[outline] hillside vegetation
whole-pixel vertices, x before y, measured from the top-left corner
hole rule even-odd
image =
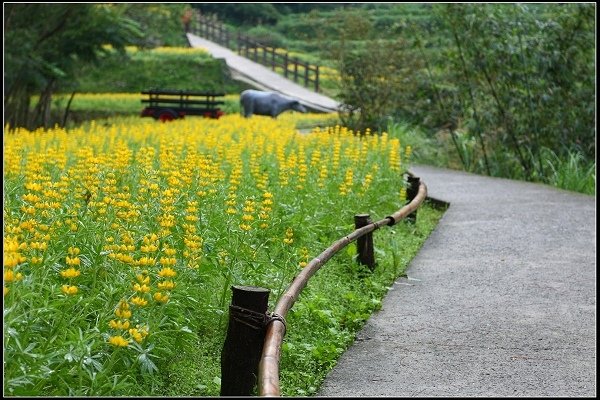
[[[181,17],[188,7],[198,8],[205,14],[216,12],[232,31],[247,32],[300,58],[321,65],[323,92],[347,105],[339,115],[339,123],[360,132],[381,132],[402,127],[425,136],[407,135],[407,140],[446,150],[441,156],[417,160],[483,174],[555,184],[568,189],[595,194],[595,4],[275,4],[262,3],[226,4],[195,3],[191,4],[135,4],[52,6],[41,4],[7,7],[5,67],[5,112],[7,124],[34,128],[63,122],[65,101],[55,102],[52,93],[93,92],[115,93],[139,91],[149,87],[219,89],[234,95],[245,87],[230,80],[219,61],[206,57],[193,60],[181,53],[173,57],[150,50],[158,46],[181,46],[184,39]],[[44,39],[46,25],[67,17],[63,37],[56,33],[51,40]],[[28,23],[35,14],[44,15],[47,24]],[[132,55],[124,48],[134,44],[141,52]],[[44,49],[30,46],[38,40],[46,40]],[[108,52],[99,45],[112,44],[117,51]],[[102,26],[111,26],[110,32],[101,31]]]
[[[348,106],[340,115],[342,124],[361,131],[389,130],[390,125],[401,123],[420,127],[435,145],[446,147],[449,142],[452,163],[465,170],[483,174],[550,183],[570,181],[588,182],[577,189],[569,184],[569,189],[595,193],[595,4],[352,4],[322,8],[315,6],[303,14],[286,7],[259,5],[251,11],[249,6],[241,10],[217,9],[212,6],[196,5],[205,12],[215,12],[234,29],[268,37],[267,31],[273,31],[279,45],[337,71],[339,75],[337,87],[327,92]],[[237,24],[240,18],[239,13],[250,16],[249,20],[263,22],[254,28]],[[265,18],[256,17],[261,12],[265,12]]]

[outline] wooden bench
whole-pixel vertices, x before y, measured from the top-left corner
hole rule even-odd
[[[197,115],[217,119],[225,113],[218,107],[226,102],[216,99],[225,96],[225,93],[203,92],[198,92],[179,90],[165,90],[153,89],[146,91],[140,93],[148,97],[140,101],[148,105],[141,112],[141,117],[150,117],[163,122],[185,117],[187,115]]]

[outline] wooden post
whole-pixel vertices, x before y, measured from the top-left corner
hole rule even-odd
[[[309,85],[309,64],[304,64],[305,74],[305,87],[308,87]]]
[[[315,92],[319,92],[319,67],[317,64],[315,71]]]
[[[420,183],[420,179],[421,178],[409,175],[408,178],[408,183],[409,185],[407,189],[407,204],[411,202],[416,196],[418,192]],[[417,213],[417,209],[409,215],[405,218],[411,223],[416,223]]]
[[[287,79],[288,75],[288,68],[289,56],[287,52],[286,52],[284,56],[284,75]]]
[[[294,82],[298,83],[298,59],[296,58],[294,58]]]
[[[373,240],[372,231],[362,236],[357,239],[357,246],[358,262],[363,265],[367,265],[373,272],[375,264]],[[369,214],[359,214],[354,216],[355,228],[358,229],[363,227],[372,223]]]
[[[270,49],[272,50],[271,55],[271,66],[273,71],[275,71],[276,67],[275,66],[275,61],[276,49],[277,48],[273,47]]]
[[[226,339],[221,354],[221,396],[251,396],[257,381],[258,369],[266,333],[266,313],[268,306],[269,290],[264,288],[249,286],[232,286],[232,295]]]

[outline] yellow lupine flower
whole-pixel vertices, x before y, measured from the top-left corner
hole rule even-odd
[[[12,268],[19,264],[19,260],[20,258],[14,253],[4,253],[3,259],[3,263],[4,267],[8,268]]]
[[[140,343],[143,341],[143,337],[141,333],[135,328],[131,328],[133,329],[129,329],[129,333],[136,342]]]
[[[175,255],[176,253],[176,249],[170,248],[164,248],[163,250],[166,255],[171,256]]]
[[[120,318],[124,319],[128,319],[130,318],[132,314],[130,310],[129,309],[129,305],[125,300],[121,300],[116,310],[115,311],[115,315]]]
[[[172,290],[176,285],[173,281],[169,280],[161,282],[158,283],[158,288],[162,290]]]
[[[150,287],[145,284],[141,285],[139,283],[135,283],[133,287],[133,290],[137,292],[146,293],[150,291]]]
[[[109,326],[114,329],[125,330],[129,328],[130,324],[131,323],[127,320],[123,321],[125,322],[120,321],[112,320],[109,322]]]
[[[73,278],[78,277],[81,273],[80,271],[72,267],[71,268],[61,271],[60,272],[61,276],[65,278]]]
[[[4,281],[6,282],[20,281],[23,277],[22,273],[17,273],[15,274],[12,269],[8,269],[4,271]]]
[[[69,265],[80,265],[80,258],[78,257],[74,257],[72,258],[68,256],[66,258],[66,264]]]
[[[176,273],[172,268],[168,267],[164,267],[166,268],[161,269],[158,274],[159,276],[164,278],[168,278],[176,276]]]
[[[400,199],[403,203],[406,200],[407,196],[407,192],[406,188],[402,187],[400,193]]]
[[[146,285],[150,283],[150,277],[148,276],[143,276],[146,274],[139,274],[135,276],[137,277],[136,278],[140,284],[142,284]]]
[[[62,285],[61,290],[64,294],[69,295],[74,295],[78,293],[78,289],[77,286],[67,285]]]
[[[110,344],[116,347],[124,347],[128,346],[129,342],[129,341],[125,339],[121,336],[111,336],[108,341]]]
[[[136,342],[141,343],[143,340],[148,334],[147,328],[145,327],[139,328],[141,327],[137,326],[134,328],[129,329],[129,333],[133,338]]]
[[[41,257],[32,257],[31,260],[31,264],[34,265],[42,264],[43,260],[43,258]]]
[[[138,296],[134,296],[131,300],[132,303],[136,305],[141,307],[147,305],[148,303],[148,301]],[[160,287],[160,284],[159,285]]]
[[[153,244],[150,244],[146,246],[142,245],[140,248],[141,251],[149,253],[158,250],[158,248],[157,246]]]
[[[166,266],[174,266],[176,263],[176,258],[172,257],[161,257],[160,262],[161,265]],[[159,274],[160,276],[160,273]]]
[[[157,302],[160,302],[165,303],[169,300],[169,296],[160,292],[156,292],[153,297]]]
[[[132,314],[131,311],[127,310],[121,310],[119,309],[115,311],[115,314],[119,317],[124,319],[128,319],[130,318]]]

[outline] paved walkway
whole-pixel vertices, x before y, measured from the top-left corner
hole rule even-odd
[[[412,171],[426,182],[429,196],[450,203],[450,207],[407,271],[408,278],[399,279],[385,298],[381,311],[373,315],[321,387],[319,396],[386,396],[405,397],[516,396],[531,397],[540,396],[575,397],[596,395],[596,222],[595,197],[559,190],[543,185],[479,176],[461,172],[415,165]]]
[[[191,47],[205,48],[214,58],[224,58],[232,73],[232,76],[236,79],[244,81],[260,90],[275,91],[296,99],[312,111],[329,113],[330,112],[337,112],[339,106],[338,102],[328,97],[310,90],[291,81],[267,68],[244,57],[238,55],[234,52],[213,42],[209,41],[191,33],[187,33],[187,37]]]

